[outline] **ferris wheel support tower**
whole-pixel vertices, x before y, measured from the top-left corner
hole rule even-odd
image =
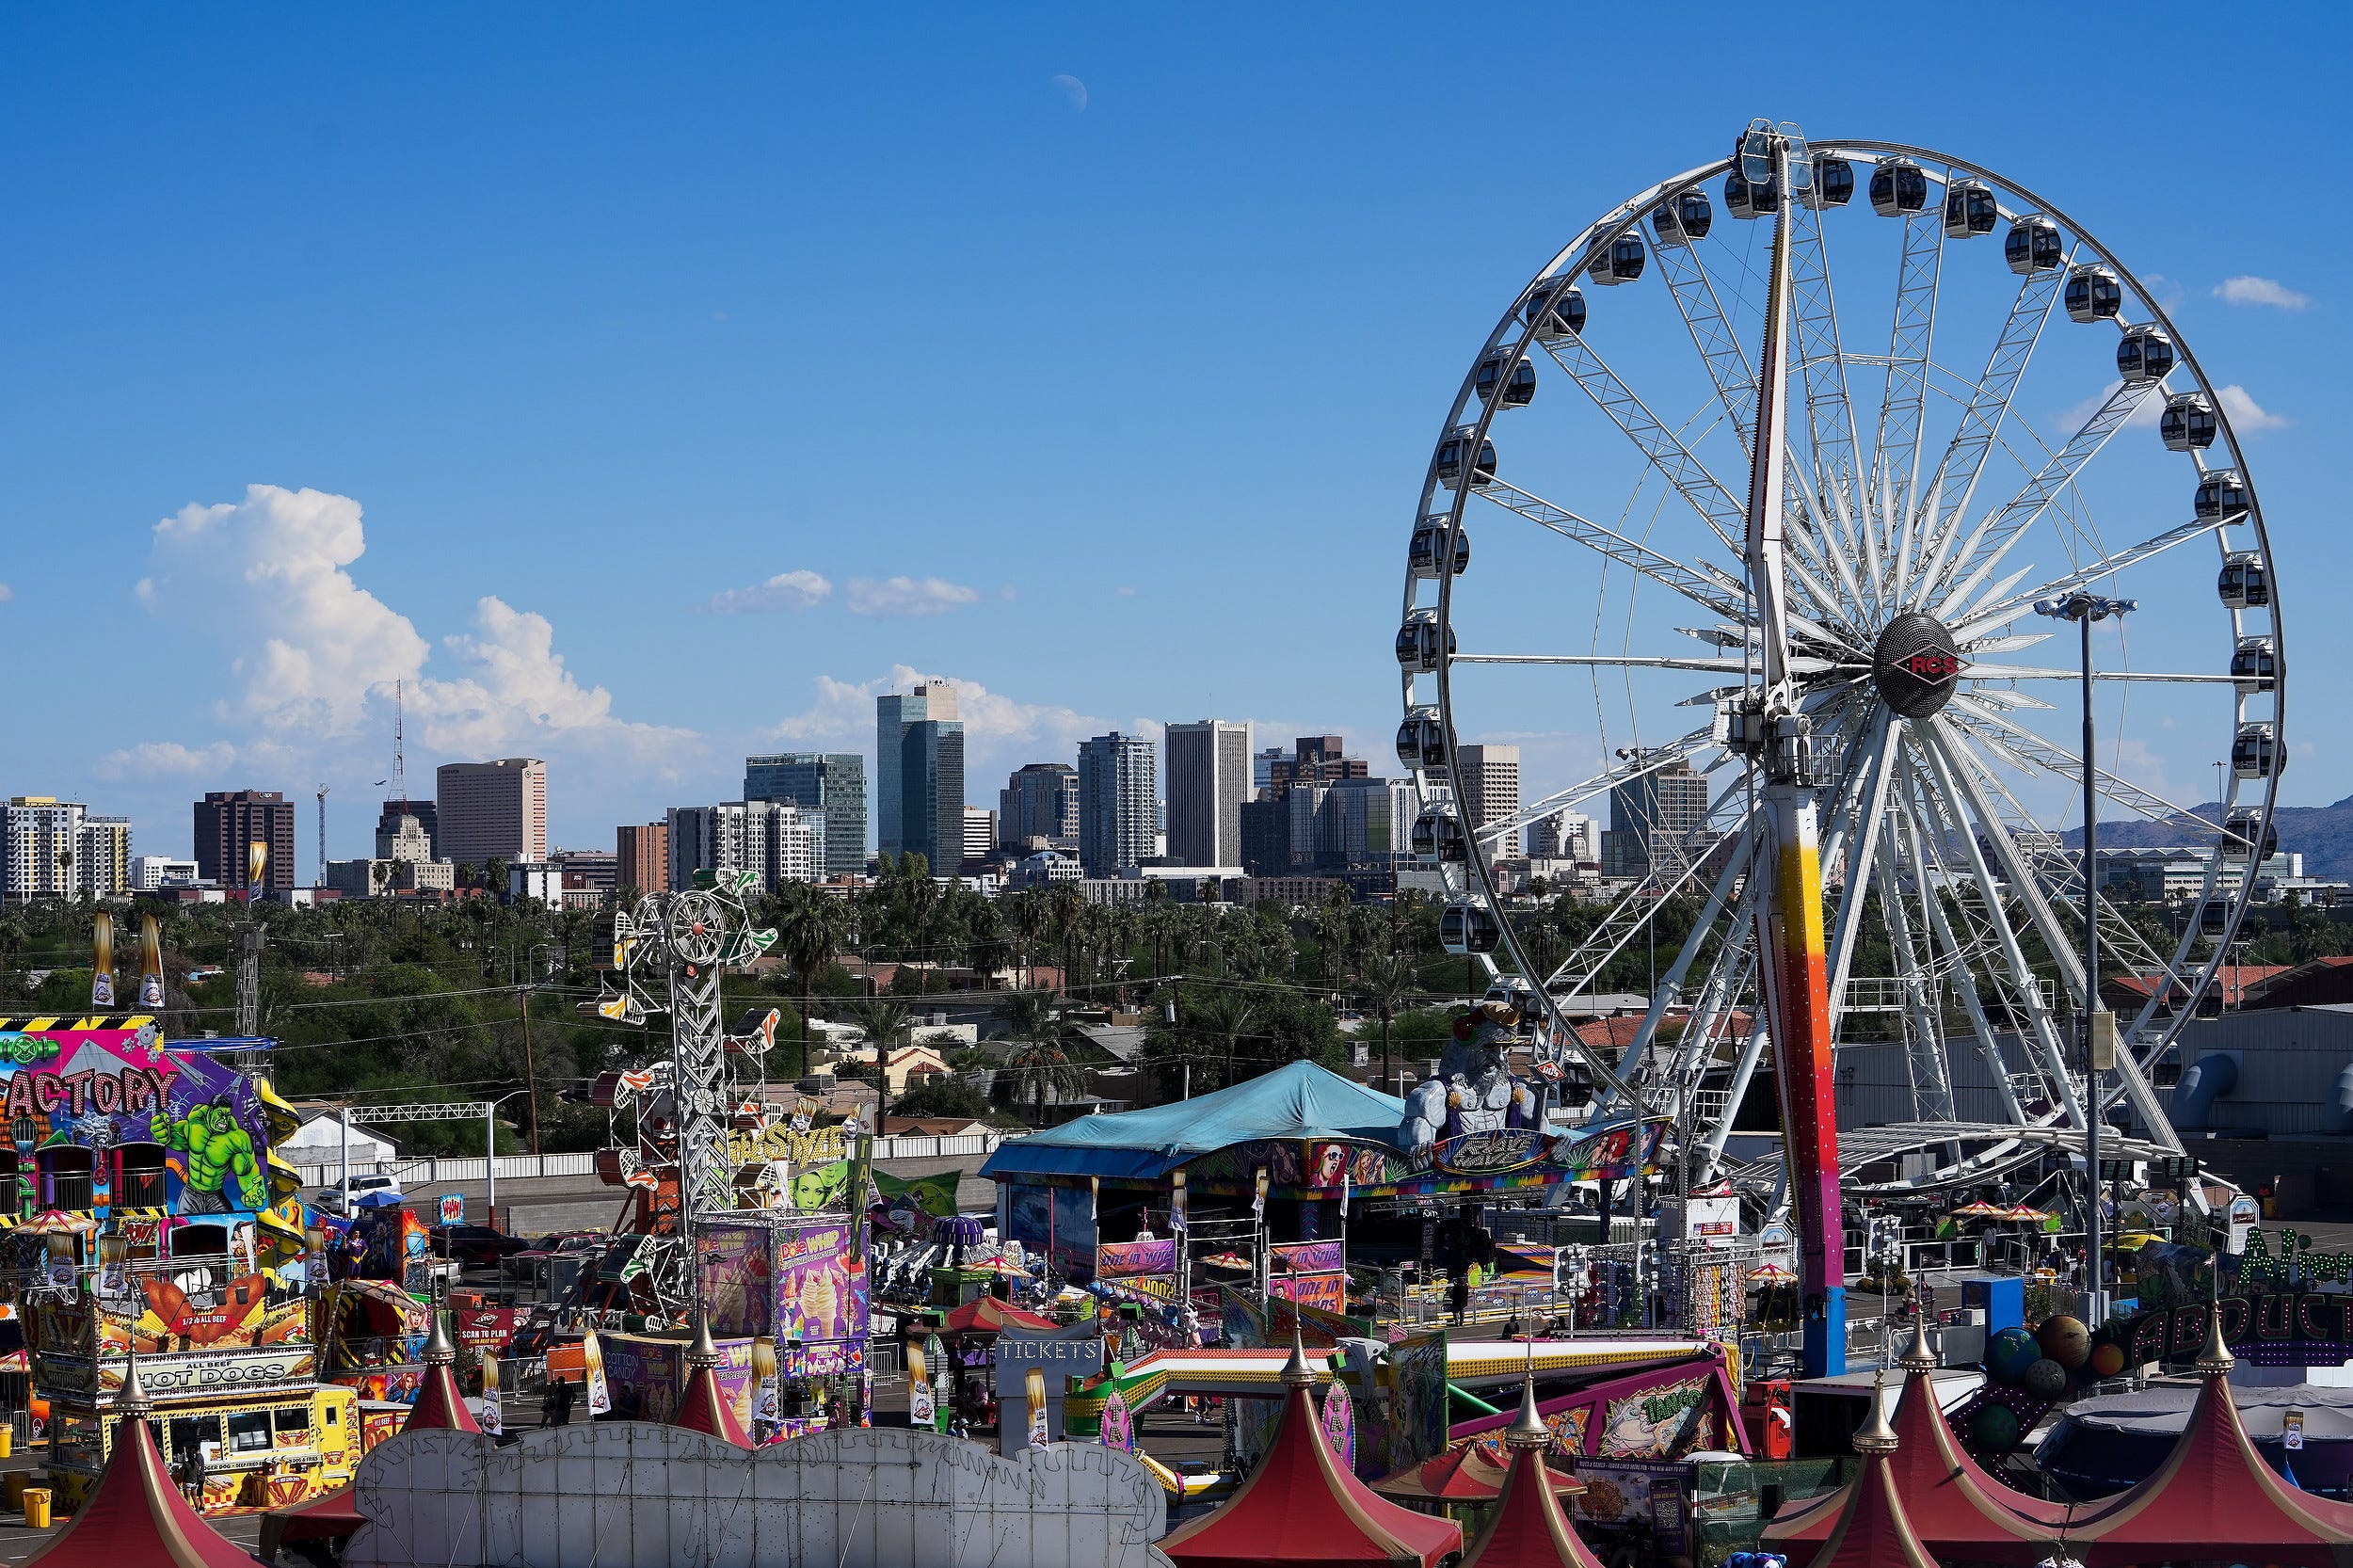
[[[1746,536],[1750,588],[1759,628],[1760,681],[1727,716],[1728,740],[1751,755],[1762,778],[1760,828],[1752,872],[1760,987],[1784,1117],[1792,1204],[1800,1237],[1803,1371],[1810,1378],[1840,1373],[1846,1367],[1846,1308],[1828,958],[1825,948],[1819,840],[1807,722],[1790,678],[1784,496],[1790,310],[1790,249],[1795,184],[1810,178],[1810,159],[1791,156],[1791,138],[1760,120],[1742,136],[1738,157],[1751,183],[1778,191],[1765,330],[1760,363]]]

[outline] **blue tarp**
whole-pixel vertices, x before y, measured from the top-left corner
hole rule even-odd
[[[1001,1179],[1026,1175],[1090,1176],[1155,1180],[1194,1158],[1227,1145],[1269,1140],[1353,1139],[1395,1144],[1405,1110],[1402,1101],[1302,1061],[1224,1090],[1187,1100],[1128,1112],[1093,1115],[1001,1144],[983,1165],[981,1176]]]

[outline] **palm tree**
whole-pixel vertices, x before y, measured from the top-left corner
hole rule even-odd
[[[815,978],[833,961],[849,928],[849,910],[843,901],[822,889],[804,884],[788,884],[772,903],[771,918],[778,934],[777,950],[797,974],[801,982],[800,1077],[809,1073],[810,1019]]]
[[[1063,955],[1062,987],[1065,994],[1075,980],[1075,951],[1080,938],[1087,906],[1083,896],[1077,888],[1065,883],[1054,890],[1051,910],[1051,927],[1061,945]]]
[[[1372,960],[1361,972],[1361,984],[1368,999],[1377,1010],[1381,1027],[1382,1088],[1385,1094],[1392,1080],[1390,1028],[1397,1008],[1416,988],[1413,967],[1398,955],[1382,955]]]
[[[848,1004],[847,1011],[862,1029],[868,1041],[875,1048],[877,1070],[877,1108],[875,1136],[880,1137],[889,1103],[888,1059],[893,1043],[908,1032],[914,1016],[904,1000],[894,997],[877,997],[855,1000]]]
[[[1033,888],[1018,893],[1011,900],[1009,922],[1019,950],[1021,963],[1025,970],[1023,981],[1025,987],[1032,984],[1035,949],[1047,931],[1048,911],[1044,895]]]
[[[1210,990],[1193,1011],[1194,1023],[1214,1039],[1222,1039],[1225,1048],[1225,1066],[1220,1087],[1230,1087],[1236,1080],[1236,1053],[1238,1042],[1255,1021],[1255,1011],[1252,1001],[1245,993],[1233,989]]]
[[[1075,1097],[1085,1091],[1085,1075],[1075,1055],[1080,1033],[1072,1024],[1058,1015],[1054,996],[1043,990],[1025,990],[1009,994],[999,1010],[1016,1045],[992,1086],[992,1101],[1008,1108],[1028,1102],[1031,1121],[1043,1126],[1048,1103],[1057,1099]]]

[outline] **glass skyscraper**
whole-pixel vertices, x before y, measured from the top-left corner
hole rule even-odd
[[[954,687],[943,680],[917,685],[912,693],[885,695],[877,698],[876,828],[879,853],[888,857],[911,853],[924,855],[935,875],[954,875],[964,857],[964,736]]]
[[[744,800],[786,802],[823,812],[825,825],[824,872],[827,876],[860,873],[865,867],[868,829],[866,764],[861,755],[797,752],[746,758]]]

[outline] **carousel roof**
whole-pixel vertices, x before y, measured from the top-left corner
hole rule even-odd
[[[1505,1434],[1510,1461],[1496,1509],[1465,1559],[1463,1568],[1601,1568],[1598,1560],[1577,1535],[1555,1493],[1559,1478],[1545,1465],[1545,1455],[1553,1436],[1537,1412],[1532,1369],[1524,1383],[1520,1412]]]
[[[2219,1338],[2218,1315],[2210,1308],[2208,1344],[2196,1364],[2205,1382],[2182,1435],[2158,1470],[2076,1526],[2066,1553],[2089,1568],[2112,1568],[2168,1559],[2225,1557],[2264,1561],[2283,1568],[2332,1568],[2353,1561],[2353,1506],[2303,1492],[2273,1471],[2257,1453],[2238,1418],[2227,1378],[2233,1360]]]
[[[1286,1393],[1267,1454],[1232,1497],[1215,1512],[1185,1523],[1158,1544],[1177,1568],[1219,1568],[1238,1564],[1340,1565],[1391,1564],[1399,1568],[1430,1568],[1462,1547],[1462,1529],[1452,1522],[1417,1513],[1377,1496],[1340,1464],[1321,1429],[1310,1397],[1314,1375],[1297,1343],[1285,1373]]]
[[[89,1496],[59,1533],[23,1561],[45,1563],[51,1568],[124,1568],[168,1564],[173,1568],[252,1568],[257,1560],[221,1537],[184,1497],[168,1474],[149,1425],[150,1407],[134,1363],[118,1404],[122,1414],[107,1466]]]
[[[479,1432],[479,1427],[457,1390],[453,1370],[456,1353],[442,1314],[435,1309],[423,1357],[424,1368],[414,1404],[402,1431],[450,1430]]]
[[[1892,1426],[1897,1442],[1881,1465],[1868,1465],[1854,1480],[1815,1503],[1771,1521],[1762,1534],[1767,1548],[1797,1554],[1797,1548],[1828,1544],[1873,1470],[1884,1470],[1899,1496],[1910,1528],[1931,1555],[1982,1562],[2032,1565],[2050,1556],[2071,1517],[2080,1520],[2092,1510],[2048,1502],[2016,1491],[1993,1478],[1956,1442],[1938,1404],[1932,1374],[1937,1361],[1917,1323],[1902,1362],[1908,1375]]]
[[[1296,1062],[1223,1090],[1185,1100],[1127,1112],[1095,1114],[999,1144],[979,1173],[993,1179],[1020,1175],[1060,1175],[1156,1179],[1195,1157],[1230,1145],[1264,1140],[1346,1139],[1394,1144],[1404,1114],[1403,1102],[1305,1062]]]
[[[1047,1319],[1015,1306],[992,1296],[983,1295],[944,1314],[943,1332],[955,1335],[997,1334],[1008,1329],[1052,1330],[1061,1326]]]

